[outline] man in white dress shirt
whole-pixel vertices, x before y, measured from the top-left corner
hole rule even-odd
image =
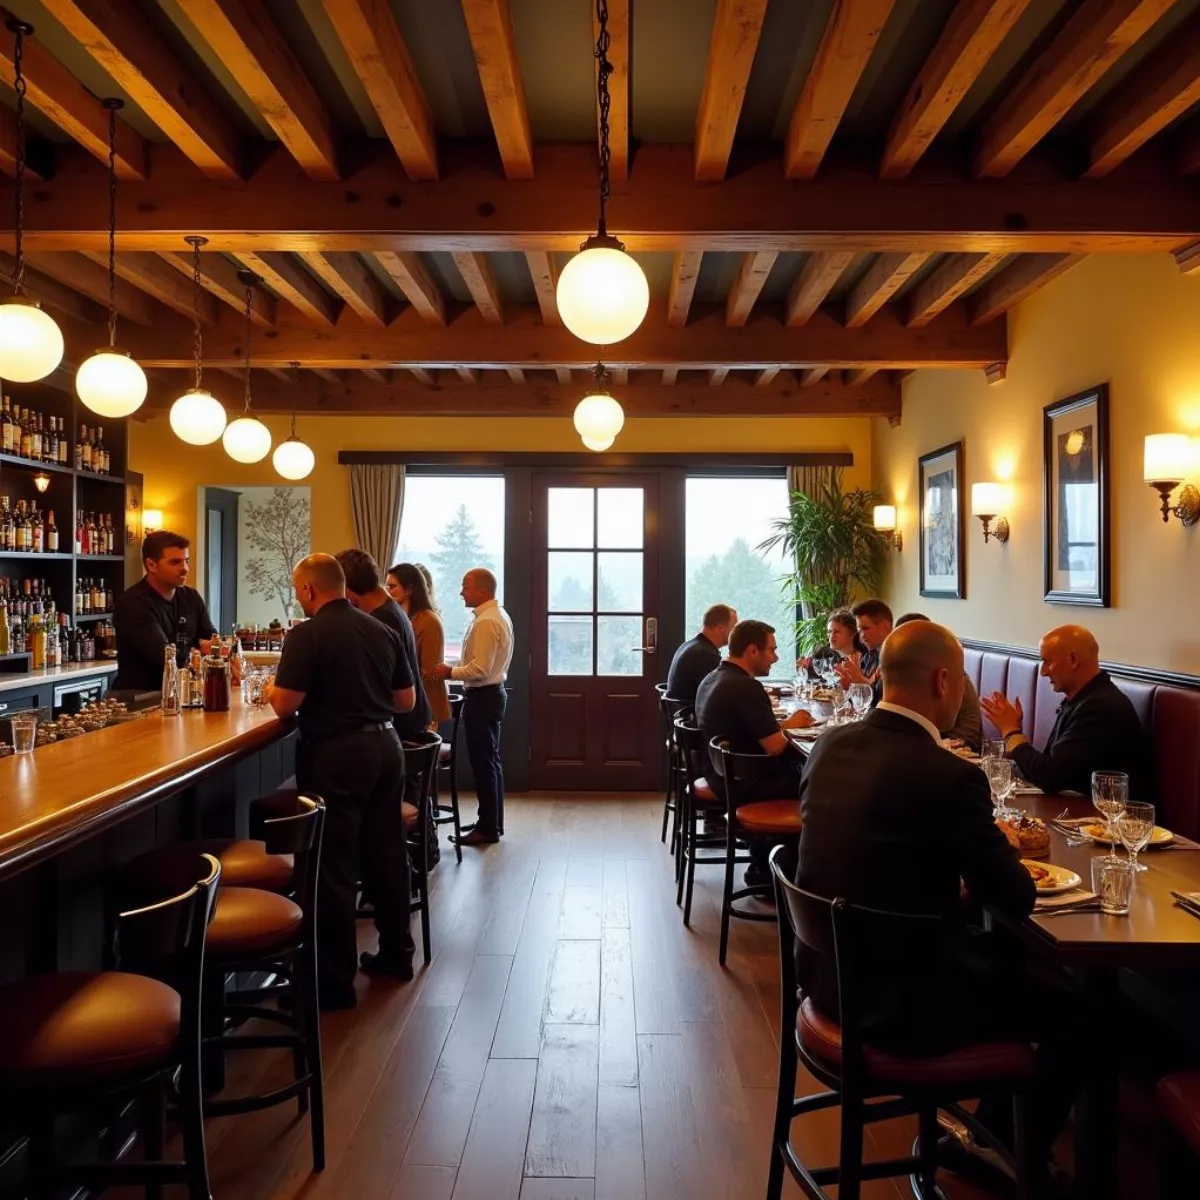
[[[504,832],[504,797],[500,742],[506,702],[504,683],[512,659],[514,639],[511,619],[495,598],[497,585],[494,575],[483,567],[469,570],[463,578],[461,594],[465,605],[475,613],[465,633],[460,662],[456,667],[441,663],[434,672],[442,678],[462,681],[466,691],[463,718],[468,756],[477,787],[478,819],[474,828],[460,838],[460,844],[467,846],[495,843]]]

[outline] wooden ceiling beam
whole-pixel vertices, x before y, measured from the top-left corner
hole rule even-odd
[[[200,275],[202,286],[215,297],[241,314],[245,311],[245,286],[238,278],[238,269],[220,254],[202,253],[200,257]],[[274,297],[260,287],[254,287],[250,310],[251,320],[257,325],[269,328],[275,325],[277,313],[277,303]],[[163,253],[158,257],[190,281],[194,275],[190,253]]]
[[[425,181],[437,179],[439,173],[437,140],[432,111],[389,3],[385,0],[324,0],[324,6],[353,68],[410,180]]]
[[[384,370],[372,368],[364,368],[361,373],[365,378],[376,383],[387,385],[391,383],[392,379],[392,372]]]
[[[481,379],[481,372],[479,369],[470,367],[463,365],[458,365],[453,368],[460,378],[465,383],[472,386],[478,386]]]
[[[868,367],[843,371],[842,375],[843,383],[848,387],[855,388],[860,387],[877,375],[877,368]]]
[[[708,373],[708,381],[710,386],[718,387],[724,384],[729,375],[730,371],[730,367],[719,367],[711,369]]]
[[[1175,0],[1085,0],[1013,89],[1009,91],[981,131],[974,155],[974,175],[997,179],[1008,174],[1153,24],[1170,9]]]
[[[0,108],[0,171],[10,176],[14,176],[17,162],[17,133],[14,113]],[[29,162],[27,141],[27,151],[25,165],[26,175],[33,180],[39,182],[44,180],[43,172]]]
[[[629,385],[629,369],[624,367],[613,368],[612,377],[614,384],[624,386]]]
[[[829,372],[830,368],[826,366],[816,366],[800,370],[797,374],[798,385],[805,388],[813,387],[825,379]]]
[[[1200,181],[1180,178],[1152,144],[1130,169],[1097,181],[1075,181],[1040,153],[1010,179],[967,182],[945,157],[931,152],[905,180],[879,181],[864,175],[869,159],[840,149],[801,190],[779,178],[779,159],[748,166],[717,186],[694,182],[691,147],[643,146],[638,150],[638,169],[613,198],[608,218],[631,251],[902,250],[936,252],[1065,253],[1171,251],[1200,238]],[[117,195],[120,250],[179,250],[182,231],[207,235],[209,251],[260,253],[285,250],[574,251],[596,221],[595,149],[589,143],[540,147],[538,180],[512,184],[486,172],[487,155],[478,146],[455,148],[446,180],[418,185],[398,180],[393,154],[384,148],[337,187],[298,179],[295,162],[282,146],[268,156],[251,179],[235,188],[204,178],[171,147],[156,147],[154,172],[145,184],[125,184]],[[54,179],[39,187],[36,219],[25,232],[29,250],[107,250],[107,208],[103,166],[74,146],[59,147]],[[0,207],[0,230],[11,227],[11,214]]]
[[[93,301],[73,288],[35,270],[26,268],[25,292],[47,308],[53,309],[60,318],[70,318],[88,326],[88,335],[94,344],[71,345],[71,354],[86,356],[100,344],[100,335],[92,327],[105,324],[107,316],[107,308]],[[15,268],[15,260],[9,254],[0,252],[0,272],[7,281],[12,275]]]
[[[329,294],[318,281],[289,255],[281,253],[254,253],[242,252],[235,256],[243,266],[259,275],[267,285],[285,301],[316,323],[329,326],[334,325],[343,306],[342,299]]]
[[[705,75],[697,116],[694,141],[696,180],[710,182],[724,179],[767,7],[767,0],[718,0]]]
[[[236,79],[265,120],[310,178],[326,181],[338,180],[337,141],[333,123],[314,87],[269,14],[262,0],[178,0],[180,7],[216,55]]]
[[[25,40],[23,51],[23,73],[26,79],[28,102],[52,122],[107,166],[109,153],[108,138],[109,115],[99,99],[90,92],[35,38]],[[147,159],[145,139],[118,117],[115,142],[115,169],[119,179],[143,181],[146,177]],[[0,81],[10,88],[13,84],[13,68],[12,61],[15,39],[4,23],[7,13],[0,8]]]
[[[676,367],[663,368],[661,381],[663,386],[674,386],[677,384],[679,369]]]
[[[117,254],[115,265],[117,275],[166,306],[191,320],[197,302],[189,273],[186,278],[162,262],[158,256],[144,253]],[[202,291],[198,298],[199,317],[204,324],[215,325],[217,321],[217,304],[210,294]],[[107,269],[107,255],[85,252],[85,257]]]
[[[966,301],[968,317],[972,325],[983,325],[1005,313],[1039,289],[1083,260],[1087,255],[1053,254],[1031,254],[1022,256],[989,281]]]
[[[254,408],[261,413],[287,414],[295,409],[305,414],[366,413],[396,413],[398,406],[407,415],[454,416],[560,416],[567,420],[577,399],[547,377],[533,377],[520,386],[496,371],[468,381],[453,371],[429,386],[398,372],[388,385],[372,381],[361,371],[348,371],[330,383],[322,382],[306,371],[295,384],[266,379],[255,384]],[[720,386],[710,386],[706,380],[693,380],[667,389],[655,383],[633,383],[621,392],[620,401],[628,417],[785,416],[893,416],[901,410],[900,387],[881,373],[864,384],[849,389],[839,378],[818,379],[803,387],[790,376],[780,376],[770,388],[755,388],[749,380],[733,376]],[[213,390],[232,406],[240,398],[237,382],[213,379]],[[174,390],[166,388],[147,403],[152,412],[165,414]]]
[[[446,305],[439,286],[416,252],[394,252],[387,251],[377,253],[375,257],[379,264],[400,289],[408,300],[425,320],[442,324],[446,323]]]
[[[526,380],[524,369],[519,367],[508,367],[506,372],[510,380],[515,384],[524,385]]]
[[[388,325],[393,314],[394,303],[382,284],[355,254],[347,252],[302,252],[299,257],[323,282],[343,299],[348,307],[367,323],[382,328]]]
[[[563,386],[572,384],[572,372],[570,367],[559,367],[555,368],[555,372],[558,384]]]
[[[435,385],[436,372],[426,370],[423,368],[416,367],[408,369],[413,378],[425,387],[431,387]]]
[[[509,0],[460,0],[505,175],[509,180],[528,180],[533,178],[533,143],[522,76],[518,59]]]
[[[763,369],[756,374],[754,381],[754,387],[757,389],[769,388],[782,370],[778,367],[769,367]]]
[[[677,327],[686,327],[689,312],[702,263],[703,251],[684,251],[675,253],[668,302],[668,324]]]
[[[961,304],[952,306],[925,329],[907,329],[893,305],[880,310],[867,330],[848,329],[824,309],[798,330],[781,324],[780,313],[755,313],[743,329],[725,326],[723,306],[711,305],[694,312],[688,329],[671,327],[662,311],[651,310],[641,327],[606,356],[609,367],[707,369],[724,366],[752,371],[771,366],[795,368],[819,363],[837,367],[974,366],[1007,359],[1006,332],[1002,324],[971,328]],[[400,366],[451,367],[462,365],[498,371],[516,365],[528,370],[589,369],[596,351],[563,328],[545,327],[535,306],[510,307],[504,327],[489,322],[472,306],[445,327],[425,322],[416,311],[407,308],[385,328],[352,312],[344,313],[335,327],[315,332],[311,323],[284,310],[272,335],[256,343],[255,359],[262,366],[285,366],[294,360],[306,366],[339,369]],[[128,329],[127,348],[147,365],[186,366],[191,360],[191,332],[187,321],[172,320],[152,329]],[[242,359],[241,323],[227,319],[205,335],[205,357],[214,364],[236,365]],[[151,260],[162,271],[179,280],[168,268]]]
[[[74,37],[117,85],[178,148],[212,180],[232,181],[241,178],[243,152],[240,138],[232,123],[155,32],[135,6],[121,0],[42,0],[42,6]]]
[[[86,296],[107,309],[109,292],[107,267],[80,255],[59,254],[33,254],[26,257],[30,265],[41,273]],[[152,297],[118,277],[115,290],[115,307],[120,316],[141,325],[150,326],[161,318],[163,310]]]
[[[310,368],[312,374],[324,383],[337,384],[341,382],[342,377],[337,371],[319,368]]]
[[[956,254],[947,257],[914,291],[909,299],[907,324],[911,327],[921,327],[928,324],[951,304],[991,273],[1007,257],[1002,254]]]
[[[760,251],[743,255],[736,278],[727,299],[726,310],[726,324],[735,327],[745,325],[756,302],[778,257],[777,251]]]
[[[562,320],[558,310],[556,293],[558,276],[557,266],[552,254],[544,251],[528,251],[525,255],[544,323],[548,325],[562,325]]]
[[[961,0],[949,14],[939,40],[914,81],[892,123],[878,172],[883,179],[899,179],[908,174],[936,137],[1032,0]]]
[[[857,255],[852,251],[812,252],[789,292],[786,304],[786,323],[793,327],[801,326],[817,311],[844,272]]]
[[[931,256],[925,253],[885,252],[879,257],[850,293],[846,301],[845,324],[848,329],[859,328],[872,318]]]
[[[785,176],[789,179],[810,179],[815,175],[894,6],[895,0],[844,0],[833,5],[812,66],[793,111],[784,149]]]
[[[610,175],[616,183],[628,180],[630,149],[630,133],[629,129],[631,0],[608,0],[608,15],[607,24],[610,42],[608,56],[612,69],[609,80],[610,105],[609,118]],[[593,39],[599,38],[599,26],[593,4]],[[599,142],[599,114],[597,110],[597,137]]]
[[[1091,123],[1090,164],[1083,177],[1093,179],[1105,176],[1200,99],[1200,13],[1172,34],[1163,47],[1138,66],[1135,71],[1106,97]]]
[[[497,284],[485,254],[467,251],[452,252],[452,258],[473,298],[474,303],[485,320],[494,324],[503,324],[504,308]]]

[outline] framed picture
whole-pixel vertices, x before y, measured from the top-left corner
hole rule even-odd
[[[1045,489],[1044,532],[1045,600],[1049,602],[1106,607],[1110,604],[1108,445],[1108,388],[1103,384],[1047,406],[1044,410],[1044,471]]]
[[[919,461],[920,522],[920,590],[922,597],[965,598],[964,551],[964,518],[962,506],[963,466],[963,442],[959,441],[922,456]]]

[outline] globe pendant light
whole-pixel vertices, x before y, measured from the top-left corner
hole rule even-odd
[[[191,445],[207,445],[219,440],[226,425],[227,418],[224,408],[208,390],[202,387],[202,334],[200,318],[200,249],[209,239],[193,235],[184,239],[193,249],[194,333],[194,359],[195,381],[193,388],[185,392],[173,403],[169,416],[172,429],[181,440]]]
[[[296,436],[296,417],[293,411],[290,435],[276,447],[272,459],[275,469],[283,478],[291,480],[301,480],[311,473],[315,464],[315,456],[311,448]]]
[[[81,402],[91,411],[103,417],[114,418],[126,417],[138,409],[147,397],[147,381],[144,372],[126,351],[117,348],[115,343],[117,316],[115,293],[116,170],[115,166],[116,112],[123,107],[122,99],[110,98],[103,102],[109,113],[109,144],[108,317],[109,346],[98,350],[79,367],[76,377],[76,389]]]
[[[243,415],[230,423],[224,431],[222,439],[225,450],[233,460],[243,463],[259,462],[269,453],[271,446],[271,434],[266,425],[251,415],[251,348],[252,334],[251,311],[254,284],[260,281],[258,276],[247,270],[238,271],[238,277],[245,286],[245,405]]]
[[[593,369],[594,385],[587,395],[576,405],[573,417],[574,427],[588,449],[599,452],[609,448],[624,425],[624,413],[620,405],[608,391],[608,374],[601,363],[597,363]]]
[[[623,243],[607,233],[606,206],[611,193],[610,180],[609,114],[610,108],[609,77],[614,69],[608,58],[609,41],[607,0],[596,0],[598,32],[596,47],[599,120],[599,161],[600,201],[597,233],[582,244],[579,253],[567,263],[560,274],[556,292],[558,311],[565,326],[577,337],[592,344],[607,345],[624,340],[641,325],[649,306],[649,289],[644,273],[636,261],[626,253]]]
[[[0,377],[11,382],[35,382],[51,374],[60,364],[64,351],[63,335],[57,323],[31,299],[23,295],[26,269],[23,247],[25,152],[25,101],[27,86],[23,72],[23,39],[34,32],[32,25],[10,17],[5,24],[14,37],[13,64],[13,85],[16,98],[15,120],[16,132],[14,183],[14,266],[12,278],[13,296],[0,303]]]

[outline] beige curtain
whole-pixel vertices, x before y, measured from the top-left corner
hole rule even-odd
[[[789,494],[800,492],[806,495],[813,495],[832,481],[834,468],[827,465],[815,465],[811,466],[791,465],[787,469],[787,477]]]
[[[401,465],[354,464],[349,466],[353,525],[356,545],[370,554],[383,572],[391,565],[398,543],[405,489],[405,467]]]

